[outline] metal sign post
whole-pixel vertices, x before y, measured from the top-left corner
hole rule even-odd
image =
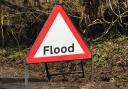
[[[25,85],[28,85],[29,74],[29,70],[28,65],[24,59],[24,65],[25,69],[24,74],[25,83],[24,81]]]
[[[50,81],[51,78],[49,72],[47,63],[45,63],[45,67],[48,80]]]
[[[85,77],[84,72],[83,60],[80,61],[81,66],[80,64],[82,73],[82,78],[84,78]]]
[[[92,57],[91,59],[91,80],[93,83],[94,79],[94,63]]]

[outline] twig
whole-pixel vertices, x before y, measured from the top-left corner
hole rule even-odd
[[[4,45],[5,38],[4,35],[3,23],[4,19],[3,21],[3,10],[0,12],[2,13],[1,16],[1,27],[2,33],[1,33],[3,41],[2,44],[3,47]]]
[[[114,11],[112,7],[111,2],[112,1],[108,0],[109,6],[112,12],[118,17],[120,16],[115,12]]]

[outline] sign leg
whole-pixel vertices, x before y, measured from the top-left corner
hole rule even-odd
[[[82,73],[82,78],[84,78],[85,77],[83,64],[83,60],[80,61],[80,62]]]
[[[91,60],[91,80],[93,83],[94,79],[94,63],[92,59]]]
[[[50,79],[50,76],[48,69],[48,66],[46,62],[45,65],[47,76],[47,77],[50,82],[51,77]]]
[[[25,81],[25,85],[28,85],[29,71],[28,68],[28,63],[27,65],[25,61],[24,60],[24,65],[25,69],[24,73]]]

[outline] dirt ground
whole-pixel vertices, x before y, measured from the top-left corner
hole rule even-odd
[[[2,84],[0,85],[0,89],[128,89],[128,85],[127,83],[123,83],[117,82],[119,83],[115,82],[117,83],[105,82],[94,82],[88,83],[90,82],[86,83],[82,83],[70,82],[64,82],[60,81],[62,82],[31,82],[26,86],[22,83],[16,83],[6,84]]]
[[[81,74],[71,74],[65,75],[53,76],[51,77],[51,81],[49,82],[46,76],[45,67],[44,69],[44,64],[35,64],[29,65],[29,73],[30,73],[29,85],[25,86],[24,83],[24,68],[22,64],[21,66],[13,65],[9,66],[8,64],[0,66],[0,76],[1,78],[0,89],[128,89],[128,73],[127,69],[128,67],[123,66],[118,66],[113,67],[113,72],[110,71],[109,68],[106,67],[102,68],[104,67],[95,66],[94,71],[94,81],[92,82],[90,82],[90,64],[85,61],[84,60],[85,78],[81,78]],[[79,61],[72,61],[70,62],[65,62],[67,63],[62,62],[54,63],[49,63],[50,73],[67,72],[71,72],[79,70]],[[67,67],[68,65],[68,68],[64,68],[66,64]],[[71,65],[75,67],[73,67],[69,66]],[[63,69],[65,70],[62,70]]]
[[[47,83],[45,82],[41,82],[43,83],[32,83],[27,86],[15,84],[7,85],[3,85],[1,88],[1,89],[128,89],[127,86],[125,88],[122,86],[119,88],[118,88],[119,84],[118,86],[117,84],[117,88],[114,84],[110,83],[106,82],[107,83],[103,82],[105,83],[83,83],[77,84],[79,83],[64,82],[55,82],[57,83],[53,82]]]

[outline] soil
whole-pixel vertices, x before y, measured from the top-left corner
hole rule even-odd
[[[94,81],[92,82],[90,82],[90,66],[89,61],[84,61],[85,78],[81,78],[81,74],[73,74],[54,76],[51,77],[51,81],[49,82],[46,76],[45,67],[44,69],[44,64],[33,64],[29,65],[29,71],[30,75],[29,80],[29,85],[25,86],[24,83],[24,67],[23,65],[17,66],[19,65],[13,65],[17,63],[14,63],[14,64],[10,66],[7,64],[5,65],[1,64],[0,67],[0,74],[1,80],[0,89],[128,89],[128,73],[127,69],[128,67],[124,66],[114,66],[113,69],[114,71],[112,72],[106,67],[95,66],[94,71],[95,69],[94,76]],[[79,60],[77,61],[71,61],[52,63],[48,63],[50,73],[61,73],[65,71],[66,72],[71,72],[75,71],[80,70],[79,65]],[[73,66],[75,67],[71,67],[71,65]],[[65,69],[64,67],[65,65]],[[65,70],[62,70],[63,69]]]

